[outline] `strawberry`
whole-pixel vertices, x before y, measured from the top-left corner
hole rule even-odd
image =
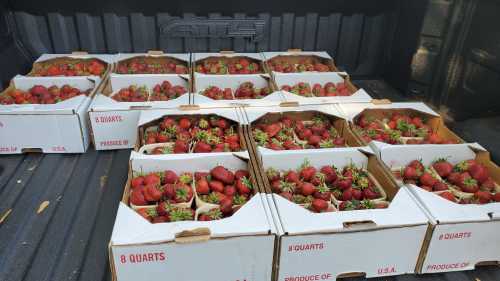
[[[166,170],[163,175],[163,182],[167,184],[173,184],[177,182],[179,178],[175,172],[171,170]]]
[[[480,187],[480,189],[486,191],[490,192],[494,192],[496,185],[492,178],[489,177],[489,178],[482,183]]]
[[[191,187],[184,184],[178,184],[177,186],[176,184],[175,194],[173,200],[177,203],[181,203],[188,202],[192,199],[193,195],[193,191]]]
[[[328,201],[330,201],[331,197],[331,193],[328,187],[324,185],[322,185],[318,187],[317,188],[313,195],[314,198],[322,199]]]
[[[433,187],[437,180],[429,173],[428,172],[424,172],[419,178],[420,184],[428,186]]]
[[[350,188],[346,188],[348,189],[343,190],[341,198],[344,201],[348,201],[352,200],[353,196],[353,190],[350,186]]]
[[[453,184],[457,185],[459,183],[460,179],[460,173],[458,172],[453,172],[448,176],[447,180]]]
[[[237,189],[239,194],[250,194],[253,188],[253,187],[250,180],[246,177],[242,177],[244,178],[237,179],[236,182],[236,189]]]
[[[193,152],[194,151],[196,153],[207,153],[212,151],[212,149],[210,145],[203,141],[199,141],[195,144]]]
[[[350,188],[352,185],[352,181],[351,179],[342,177],[343,178],[338,178],[336,182],[335,183],[336,186],[342,190],[344,190]]]
[[[380,197],[380,194],[378,192],[371,188],[367,188],[362,191],[363,193],[363,197],[371,200],[376,199]]]
[[[315,146],[319,145],[319,144],[321,141],[321,137],[317,135],[311,135],[308,139],[308,141],[307,139],[309,145]]]
[[[155,185],[151,184],[145,186],[143,194],[145,199],[150,202],[155,202],[160,200],[162,196],[162,191],[158,189]]]
[[[479,164],[473,165],[472,164],[469,168],[469,172],[472,177],[480,183],[482,183],[486,181],[489,177],[489,172],[487,168],[483,165],[478,163]]]
[[[224,193],[224,184],[222,182],[215,180],[213,180],[208,183],[211,191],[216,192]]]
[[[235,186],[231,185],[226,185],[224,188],[224,192],[223,192],[226,196],[231,197],[235,196],[237,192]]]
[[[210,189],[208,181],[204,178],[201,178],[197,180],[196,185],[196,192],[199,194],[204,195],[209,194],[209,193],[211,189]]]
[[[299,182],[299,175],[294,171],[291,170],[289,171],[285,174],[285,180],[288,182],[292,182],[294,183]]]
[[[490,202],[493,198],[493,196],[491,193],[484,191],[479,190],[474,193],[474,196],[480,204],[486,204]]]
[[[427,191],[432,192],[433,190],[434,189],[430,186],[422,185],[418,186],[422,189],[423,189]]]
[[[419,178],[420,176],[420,171],[411,166],[406,166],[403,172],[403,179],[410,179],[415,180]]]
[[[189,119],[185,118],[181,118],[179,121],[179,126],[181,129],[185,129],[186,130],[190,128],[191,127],[191,123]]]
[[[220,205],[221,212],[225,215],[231,215],[233,211],[232,208],[232,199],[227,197],[221,200],[219,205]]]
[[[140,176],[136,177],[131,180],[131,187],[134,189],[140,186],[144,185],[144,177]]]
[[[334,166],[323,166],[320,170],[325,176],[325,181],[326,183],[330,183],[334,182],[337,178],[337,176],[336,171]]]
[[[452,202],[456,202],[457,201],[454,195],[450,192],[443,192],[438,195]]]
[[[417,170],[423,172],[425,168],[424,167],[424,166],[421,161],[418,160],[414,160],[412,161],[407,165],[411,167],[412,167]]]
[[[169,199],[173,199],[173,198],[175,195],[175,188],[176,190],[175,184],[166,184],[163,188],[163,195]]]
[[[315,175],[317,170],[314,167],[310,166],[308,162],[305,162],[302,166],[300,172],[300,177],[305,181],[310,181],[314,175]]]
[[[220,209],[219,208],[216,208],[212,209],[206,213],[200,215],[198,219],[200,221],[209,221],[218,220],[223,218],[223,215]]]
[[[470,193],[474,193],[478,191],[479,189],[478,183],[475,179],[471,178],[464,178],[459,185],[460,186],[462,191],[465,192]]]
[[[433,163],[432,166],[436,171],[440,177],[445,178],[449,176],[453,171],[453,165],[444,159],[439,159]]]
[[[290,201],[292,201],[293,197],[293,194],[290,192],[283,192],[279,193],[279,195]]]
[[[174,145],[174,147],[173,152],[177,154],[180,153],[187,153],[189,149],[187,144],[186,142],[181,140],[177,140]]]
[[[207,179],[207,177],[211,174],[208,172],[195,172],[194,174],[195,180],[199,180],[203,178],[206,179]]]
[[[498,202],[500,202],[500,192],[498,192],[494,194],[493,197],[493,201]]]
[[[146,176],[144,180],[144,184],[147,185],[160,185],[161,181],[160,177],[156,174],[155,173],[151,173],[147,175]]]
[[[312,184],[308,182],[304,182],[301,186],[302,195],[307,196],[312,195],[316,190],[315,186]]]
[[[352,195],[353,199],[358,200],[362,200],[364,196],[363,191],[357,188],[353,188],[352,191]]]
[[[272,182],[280,179],[280,173],[275,169],[271,167],[266,170],[266,174],[269,181]]]
[[[233,184],[235,178],[233,173],[222,166],[217,166],[211,170],[211,176],[215,179],[219,180],[225,184]]]
[[[448,190],[448,186],[443,182],[439,181],[435,181],[437,182],[433,185],[433,188],[432,186],[433,191],[443,191]]]
[[[269,138],[273,137],[279,133],[281,129],[280,125],[276,123],[272,124],[266,125],[265,132]]]
[[[319,213],[320,212],[326,211],[328,209],[328,205],[327,201],[321,199],[317,199],[317,198],[312,201],[311,206],[313,210]]]
[[[141,189],[133,189],[130,195],[130,203],[134,205],[141,206],[147,205],[147,202],[143,194],[143,190]]]

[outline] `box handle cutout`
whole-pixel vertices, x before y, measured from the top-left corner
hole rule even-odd
[[[292,49],[288,49],[287,52],[302,52],[302,49],[298,48],[290,48]]]
[[[337,281],[340,278],[352,278],[357,277],[366,278],[366,273],[364,272],[350,272],[346,273],[342,273],[337,276]]]
[[[299,105],[299,103],[295,101],[290,101],[286,102],[281,102],[279,106],[282,107],[298,107]]]
[[[43,153],[43,149],[41,148],[24,148],[20,150],[22,151],[20,152],[25,153]]]
[[[84,51],[74,51],[70,54],[75,55],[88,55],[88,52]]]
[[[355,229],[370,228],[378,226],[376,224],[376,223],[370,220],[365,220],[363,221],[353,221],[343,222],[343,226],[344,228]]]
[[[234,54],[235,52],[231,50],[222,50],[221,49],[220,54]]]
[[[209,228],[204,227],[202,228],[198,228],[191,230],[186,230],[176,234],[175,237],[175,242],[178,243],[183,244],[201,242],[209,241],[211,233]]]
[[[200,106],[198,105],[180,105],[179,108],[179,110],[187,111],[192,110],[200,110]]]
[[[388,99],[374,99],[370,102],[373,104],[378,105],[387,104],[391,104],[392,102]]]
[[[150,50],[146,53],[149,55],[160,55],[164,54],[164,52],[160,50]]]
[[[483,266],[489,266],[496,265],[500,265],[500,261],[482,261],[480,262],[479,262],[475,264],[475,268]]]
[[[139,110],[150,109],[153,107],[149,106],[143,105],[145,106],[130,106],[129,109],[132,110]]]

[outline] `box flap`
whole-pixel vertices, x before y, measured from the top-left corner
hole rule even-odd
[[[339,107],[348,119],[350,122],[361,112],[366,109],[413,109],[430,115],[439,116],[439,114],[433,110],[424,103],[420,102],[397,102],[385,104],[376,104],[372,102],[368,102],[364,103],[347,103],[339,104]]]
[[[323,51],[304,51],[296,50],[298,51],[278,52],[264,52],[262,53],[266,61],[270,59],[277,56],[284,56],[303,55],[313,55],[324,58],[328,59],[332,59],[332,58],[327,52]]]
[[[110,76],[109,82],[113,91],[113,94],[119,91],[120,89],[128,87],[132,85],[143,86],[143,85],[148,87],[149,91],[152,91],[152,89],[155,85],[160,84],[164,81],[170,81],[174,85],[181,85],[185,87],[189,92],[189,80],[190,76],[187,74],[129,74],[119,74],[111,73]]]
[[[114,56],[114,61],[117,62],[131,58],[136,57],[146,56],[153,57],[170,57],[178,59],[184,61],[188,63],[190,59],[190,54],[188,53],[164,53],[160,54],[148,53],[120,53]]]

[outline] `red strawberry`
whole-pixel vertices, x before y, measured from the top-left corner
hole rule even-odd
[[[438,160],[432,164],[433,167],[436,171],[440,177],[445,178],[449,176],[452,173],[453,169],[453,165],[444,159],[440,159]]]
[[[144,196],[147,201],[151,202],[155,202],[160,200],[163,194],[161,190],[158,189],[156,185],[152,185],[146,185],[145,189],[144,190]]]
[[[469,172],[472,177],[476,180],[481,183],[486,181],[489,177],[489,172],[487,168],[483,165],[481,164],[477,164],[469,167]]]
[[[302,195],[307,196],[312,195],[316,190],[315,186],[312,184],[308,182],[304,182],[301,186]]]
[[[408,166],[412,167],[417,170],[424,171],[424,166],[421,161],[417,160],[415,160],[411,161],[408,165]]]
[[[335,170],[333,166],[323,166],[320,171],[325,175],[325,182],[327,183],[331,183],[337,180],[337,175]]]
[[[314,167],[310,166],[307,166],[301,169],[303,170],[300,171],[300,175],[303,180],[306,181],[310,181],[315,174],[316,174],[316,170]]]
[[[348,201],[352,200],[353,196],[353,190],[352,188],[349,188],[345,189],[342,193],[342,197],[340,198],[344,201]]]
[[[190,128],[191,127],[191,123],[189,119],[185,118],[181,118],[179,121],[179,127],[182,129],[186,130]]]
[[[142,189],[133,189],[130,195],[130,203],[134,205],[141,206],[147,205],[147,202],[143,194],[143,193]]]
[[[336,186],[342,190],[344,190],[350,188],[352,185],[352,180],[349,178],[338,178],[335,184]]]
[[[403,179],[410,179],[414,180],[418,179],[420,175],[418,170],[411,166],[406,166],[403,172]]]
[[[352,195],[353,199],[358,200],[362,200],[363,198],[363,194],[362,190],[361,190],[357,188],[353,188],[352,191]]]
[[[283,192],[279,193],[279,195],[290,201],[292,201],[293,197],[293,194],[290,192]]]
[[[204,195],[209,194],[210,190],[209,184],[207,180],[205,178],[201,178],[196,181],[196,192],[201,195]]]
[[[420,177],[419,180],[422,185],[430,186],[431,188],[435,184],[437,180],[429,173],[428,172],[424,172]]]
[[[478,191],[479,190],[478,181],[472,178],[465,178],[460,184],[461,190],[464,192],[470,193],[474,193]]]
[[[233,184],[234,182],[235,177],[233,173],[222,166],[217,166],[211,170],[211,176],[215,179],[219,180],[225,184]]]
[[[242,177],[244,178],[237,179],[236,182],[236,188],[239,194],[243,195],[246,194],[250,194],[253,188],[251,181],[246,177]]]
[[[173,198],[175,195],[175,188],[176,190],[175,184],[167,184],[162,188],[164,188],[163,195],[169,199],[173,199]]]
[[[443,192],[438,195],[452,202],[456,202],[457,201],[454,195],[450,192]]]
[[[277,180],[275,180],[271,182],[271,186],[272,192],[276,193],[280,193],[281,191],[281,182],[278,178]]]
[[[203,178],[205,178],[206,179],[210,173],[208,172],[195,172],[194,174],[195,180],[199,180]]]
[[[480,188],[485,191],[492,192],[494,192],[496,185],[492,178],[488,178],[487,180],[482,183]]]
[[[370,200],[379,198],[380,196],[380,194],[376,191],[370,188],[367,188],[363,190],[363,197],[366,199],[370,199]]]
[[[226,185],[224,188],[224,192],[223,192],[226,196],[230,197],[234,197],[232,196],[236,195],[236,190],[235,186],[231,185]]]
[[[171,170],[168,170],[164,172],[164,178],[163,176],[164,183],[169,184],[173,184],[177,182],[178,181],[178,177],[176,173],[175,172]]]
[[[202,141],[199,141],[195,144],[194,148],[194,152],[197,153],[207,153],[212,151],[212,149],[210,145]]]
[[[269,181],[272,182],[280,179],[280,174],[276,169],[272,168],[268,168],[266,171],[266,174]]]
[[[312,202],[311,206],[313,210],[319,213],[320,212],[326,211],[328,209],[328,205],[327,201],[320,199],[315,198]]]
[[[160,177],[157,174],[153,173],[147,174],[144,180],[144,184],[147,185],[160,185],[161,179],[160,181]]]
[[[221,211],[224,215],[228,215],[232,214],[232,199],[228,197],[226,197],[222,199],[219,204],[220,206]]]
[[[288,182],[295,182],[295,183],[299,181],[299,175],[294,171],[291,170],[287,172],[285,176],[285,180]]]
[[[423,185],[418,186],[422,189],[426,190],[427,191],[432,192],[432,187],[424,185]]]
[[[475,192],[474,195],[474,196],[480,204],[486,204],[490,202],[493,198],[492,194],[488,192],[479,190],[480,191]]]
[[[192,199],[193,195],[193,191],[191,187],[184,184],[178,184],[177,186],[176,184],[175,194],[173,200],[177,203],[181,203],[188,202]]]
[[[317,135],[311,135],[308,139],[308,144],[314,146],[318,146],[321,141],[321,137]]]
[[[249,172],[245,170],[237,170],[235,173],[235,178],[238,179],[245,177],[249,177]]]
[[[173,152],[177,154],[182,153],[187,153],[189,149],[187,144],[186,142],[181,140],[177,140],[174,145],[174,147]]]
[[[224,191],[224,184],[222,182],[215,180],[213,180],[209,182],[209,184],[210,190],[214,192],[218,192],[223,193]]]
[[[460,173],[458,172],[453,172],[448,176],[447,180],[451,183],[457,185],[459,183],[460,179]]]
[[[270,124],[266,126],[265,131],[267,134],[269,138],[273,137],[277,134],[278,134],[281,129],[280,125],[276,123],[272,124]]]
[[[493,197],[493,201],[498,202],[500,202],[500,192],[498,192],[494,194]]]
[[[435,181],[437,182],[433,185],[433,191],[443,191],[448,190],[448,186],[443,182],[439,181]]]
[[[143,185],[144,183],[144,177],[140,176],[138,177],[136,177],[131,180],[131,187],[134,189],[138,187]]]

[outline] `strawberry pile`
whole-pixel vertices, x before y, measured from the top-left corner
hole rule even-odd
[[[144,102],[148,100],[148,91],[146,86],[137,87],[136,85],[132,85],[127,88],[124,88],[120,89],[118,93],[114,94],[111,98],[116,101],[121,102]]]
[[[226,88],[222,89],[216,86],[209,86],[201,92],[199,93],[202,95],[215,100],[231,100],[235,99],[233,97],[231,88]]]
[[[273,192],[314,212],[323,212],[332,211],[336,208],[339,210],[352,210],[363,209],[386,208],[389,204],[385,201],[385,194],[381,188],[376,186],[366,170],[351,165],[347,166],[342,169],[338,169],[334,166],[324,166],[318,169],[310,165],[307,159],[297,170],[279,171],[273,168],[266,169],[266,174]]]
[[[298,63],[291,62],[286,59],[272,59],[268,61],[268,65],[272,71],[288,73],[305,72],[327,72],[334,71],[327,65],[322,63],[317,59],[309,58],[307,59],[303,59],[297,62]]]
[[[216,61],[210,60],[205,60],[199,64],[196,65],[196,72],[200,73],[209,74],[253,74],[262,73],[262,69],[260,68],[259,64],[256,60],[252,60],[245,58],[233,58],[229,59],[225,58]]]
[[[191,152],[198,153],[219,152],[240,151],[241,149],[237,126],[235,123],[224,118],[212,115],[207,117],[183,117],[179,118],[169,117],[165,117],[156,125],[146,128],[144,142],[145,144],[166,143],[170,143],[170,145],[155,148],[150,154],[186,153]]]
[[[347,85],[345,82],[334,83],[332,82],[325,83],[324,87],[318,83],[314,84],[311,89],[310,83],[300,82],[292,86],[286,85],[281,86],[281,90],[293,93],[294,94],[305,97],[321,97],[344,96],[349,96],[353,94],[348,90]]]
[[[215,100],[222,100],[245,99],[259,99],[264,97],[270,94],[271,92],[270,88],[266,87],[262,88],[255,88],[253,82],[244,82],[235,91],[233,97],[233,92],[231,88],[226,88],[222,89],[216,86],[211,86],[200,92],[200,94]]]
[[[434,192],[451,201],[463,204],[486,204],[492,202],[500,202],[500,187],[490,176],[487,167],[473,160],[462,161],[454,165],[449,162],[445,159],[438,159],[432,163],[430,167],[425,167],[420,161],[416,160],[411,161],[397,176],[402,178],[403,182],[409,184],[414,184],[427,191]]]
[[[332,122],[325,116],[318,114],[309,120],[291,119],[293,118],[285,116],[275,122],[260,122],[254,126],[252,132],[255,142],[260,146],[275,150],[288,150],[307,149],[345,147],[346,145],[344,138],[339,135]]]
[[[169,81],[164,81],[160,84],[162,85],[158,84],[154,86],[153,91],[149,99],[151,101],[166,101],[174,99],[179,97],[187,92],[186,88],[182,86],[178,85],[173,86]]]
[[[81,95],[87,95],[90,93],[90,89],[85,91],[80,91],[79,89],[72,87],[68,85],[64,85],[61,87],[56,86],[52,86],[48,88],[40,85],[36,85],[27,91],[17,90],[17,89],[0,96],[0,104],[4,105],[17,104],[53,104]]]
[[[93,75],[98,76],[102,76],[106,69],[106,65],[102,62],[96,59],[90,59],[92,60],[84,59],[76,59],[71,62],[60,62],[46,63],[40,67],[36,67],[33,72],[31,76],[89,76]]]
[[[354,131],[360,135],[363,141],[367,143],[371,142],[372,140],[392,144],[453,144],[457,142],[450,140],[446,140],[441,137],[435,132],[433,132],[431,128],[423,118],[395,112],[396,113],[389,113],[380,118],[373,116],[363,114],[358,117],[355,121]]]
[[[234,173],[222,166],[218,166],[207,172],[194,172],[194,179],[192,173],[184,173],[178,174],[171,170],[161,172],[135,176],[130,183],[129,203],[142,216],[151,222],[156,223],[195,220],[195,210],[208,204],[212,204],[209,211],[204,212],[199,215],[198,220],[203,221],[216,220],[231,216],[235,211],[250,199],[253,194],[253,187],[249,179],[249,173],[245,170],[239,170]]]
[[[197,204],[213,204],[218,205],[220,213],[223,217],[229,216],[238,208],[249,200],[253,193],[253,186],[250,180],[248,171],[244,170],[239,170],[234,173],[222,166],[217,166],[209,172],[201,172],[195,173],[195,185],[197,200]],[[214,220],[208,215],[199,220]]]
[[[179,60],[161,57],[159,58],[147,58],[149,59],[141,58],[135,58],[125,61],[119,62],[118,64],[117,73],[122,74],[184,74],[188,74],[188,69],[185,64]]]

